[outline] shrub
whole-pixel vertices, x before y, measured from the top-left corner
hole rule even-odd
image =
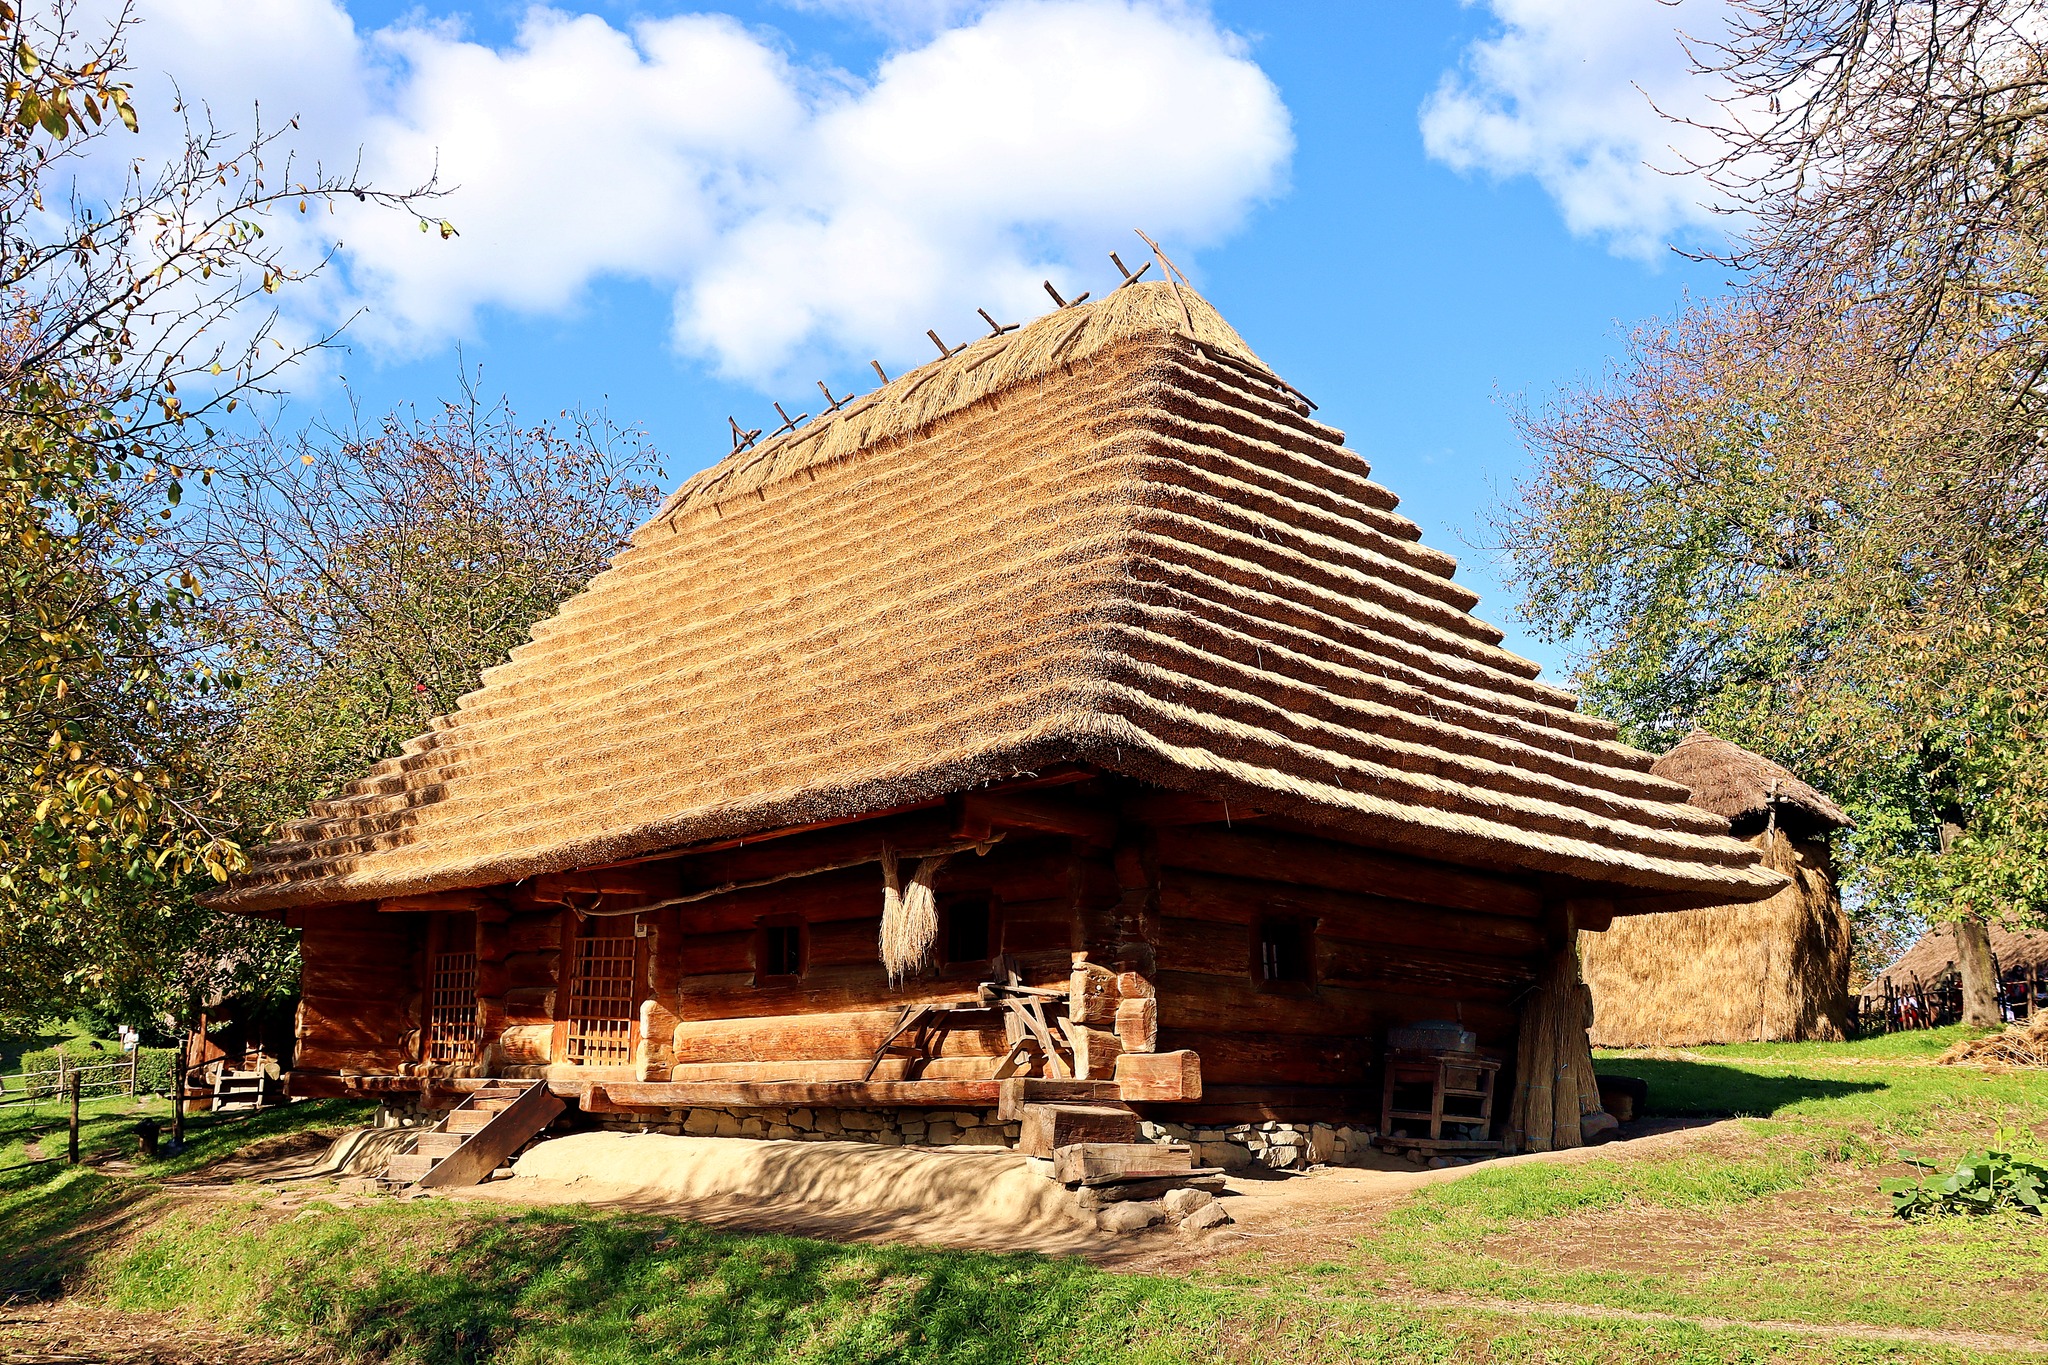
[[[116,1051],[74,1051],[60,1047],[23,1052],[19,1069],[25,1074],[57,1071],[61,1056],[70,1066],[95,1066],[126,1061],[126,1054]],[[139,1048],[136,1079],[138,1090],[147,1093],[170,1094],[178,1055],[178,1048]],[[25,1084],[25,1092],[31,1096],[44,1097],[56,1094],[58,1087],[55,1077],[46,1075]],[[100,1081],[114,1079],[118,1073],[101,1073]],[[96,1084],[91,1094],[104,1094],[106,1089]]]
[[[2010,1149],[2015,1131],[2001,1127],[1993,1147],[1964,1155],[1953,1174],[1932,1185],[1927,1179],[1937,1168],[1911,1153],[1901,1153],[1901,1158],[1916,1169],[1913,1180],[1884,1181],[1882,1188],[1893,1197],[1895,1216],[1908,1219],[1936,1213],[1986,1214],[2016,1209],[2039,1217],[2048,1211],[2048,1166],[2012,1156]]]

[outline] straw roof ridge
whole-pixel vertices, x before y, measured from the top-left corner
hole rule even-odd
[[[1356,455],[1256,360],[1199,296],[1139,286],[970,347],[774,443],[730,457],[687,483],[613,561],[427,732],[292,823],[215,901],[237,909],[322,904],[491,884],[816,820],[855,817],[1069,762],[1226,799],[1427,856],[1673,895],[1751,899],[1783,881],[1630,748],[1469,613],[1477,603]]]
[[[1768,816],[1774,803],[1780,813],[1795,812],[1820,829],[1850,828],[1854,823],[1850,816],[1831,800],[1775,762],[1703,730],[1695,730],[1656,761],[1655,772],[1685,785],[1691,792],[1691,803],[1735,821]]]
[[[1101,300],[1055,310],[1003,336],[984,337],[896,378],[838,412],[813,419],[803,427],[732,455],[686,481],[665,503],[652,521],[661,523],[694,501],[728,499],[853,455],[889,439],[909,436],[971,405],[1042,376],[1058,366],[1075,364],[1132,334],[1180,334],[1267,377],[1266,366],[1211,305],[1191,290],[1177,291],[1163,282],[1122,287]],[[1343,434],[1324,427],[1340,443]]]

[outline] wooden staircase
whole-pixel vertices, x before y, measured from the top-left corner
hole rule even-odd
[[[421,1132],[411,1153],[389,1158],[384,1179],[424,1188],[474,1185],[482,1180],[564,1110],[565,1104],[550,1092],[545,1081],[502,1082],[471,1093],[434,1128]]]

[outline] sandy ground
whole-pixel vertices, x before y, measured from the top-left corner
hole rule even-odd
[[[590,1132],[538,1143],[516,1161],[513,1177],[445,1193],[453,1197],[539,1204],[590,1204],[681,1217],[726,1227],[861,1241],[924,1243],[966,1249],[1088,1252],[1107,1241],[1075,1207],[1068,1192],[1038,1172],[1026,1158],[1006,1149],[905,1149],[853,1142],[789,1142]]]
[[[847,1241],[922,1243],[956,1248],[1078,1254],[1100,1261],[1196,1259],[1268,1239],[1341,1235],[1348,1225],[1370,1222],[1387,1203],[1414,1190],[1513,1164],[1578,1162],[1653,1153],[1712,1139],[1725,1124],[1671,1125],[1602,1147],[1529,1155],[1436,1170],[1377,1153],[1371,1166],[1319,1168],[1303,1173],[1244,1172],[1227,1178],[1221,1198],[1234,1223],[1191,1238],[1160,1229],[1138,1237],[1101,1234],[1064,1191],[1024,1157],[1006,1150],[878,1148],[870,1144],[759,1141],[590,1132],[536,1144],[517,1161],[511,1178],[440,1193],[454,1198],[543,1205],[583,1204],[684,1218],[738,1230],[785,1233]]]

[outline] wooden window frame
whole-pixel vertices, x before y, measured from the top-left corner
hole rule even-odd
[[[1252,924],[1248,969],[1252,985],[1263,992],[1298,993],[1313,991],[1317,985],[1316,950],[1319,920],[1315,917],[1286,914],[1259,915]],[[1270,940],[1269,930],[1276,928],[1299,935],[1300,977],[1272,977],[1267,975],[1264,948]]]
[[[752,983],[755,987],[789,986],[801,983],[807,975],[812,960],[807,922],[796,916],[770,916],[758,921],[755,928],[753,950],[754,971]],[[794,929],[796,936],[798,970],[794,973],[771,973],[762,969],[768,958],[767,948],[769,932]]]
[[[997,955],[1000,942],[998,915],[999,901],[992,892],[961,892],[939,900],[940,934],[938,965],[942,975],[967,971],[981,974],[987,971],[990,963]],[[983,945],[986,951],[979,957],[963,959],[956,956],[952,941],[954,912],[971,904],[980,904],[985,917]]]
[[[552,1051],[557,1063],[602,1068],[632,1066],[642,1041],[640,1016],[647,970],[647,937],[631,929],[638,916],[580,917],[569,911],[564,912],[561,967],[557,988],[557,1019]],[[581,976],[579,944],[586,936],[585,927],[614,917],[628,923],[629,933],[609,936],[622,938],[633,945],[630,957],[629,994],[632,1004],[625,1035],[625,1061],[587,1062],[572,1055]]]

